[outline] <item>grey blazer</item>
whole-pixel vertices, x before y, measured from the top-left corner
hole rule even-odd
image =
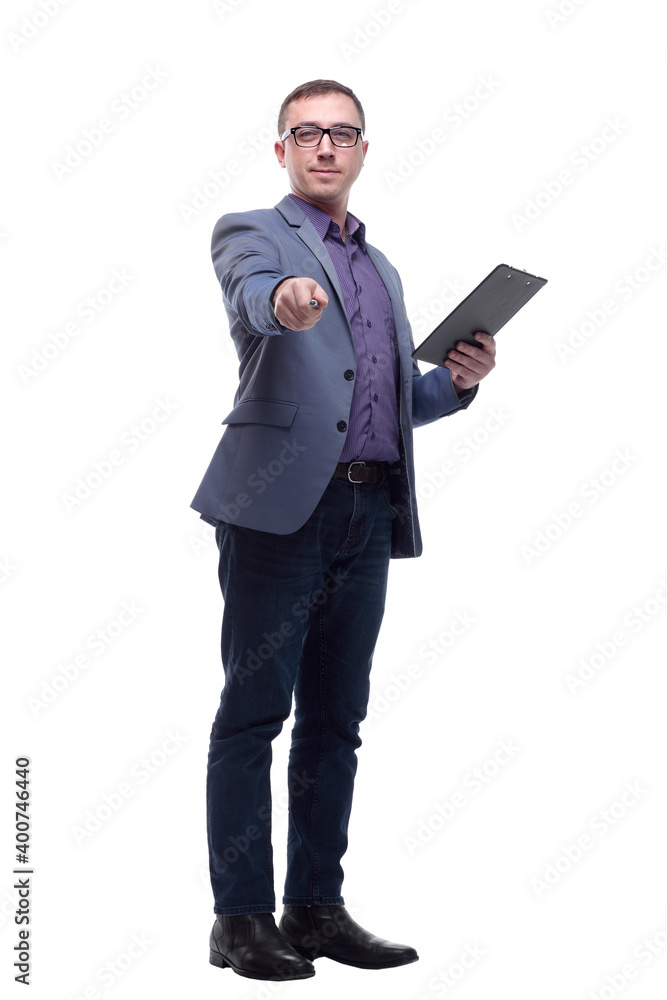
[[[324,244],[306,215],[287,195],[273,208],[224,215],[215,225],[212,240],[212,256],[239,359],[239,384],[232,409],[223,420],[224,432],[191,505],[209,524],[224,521],[279,534],[294,532],[306,522],[327,487],[343,449],[357,365],[354,342],[336,272]],[[400,362],[400,460],[390,471],[391,502],[398,512],[393,524],[392,557],[415,557],[423,552],[416,505],[412,429],[467,407],[477,393],[478,385],[460,398],[453,387],[449,369],[437,367],[422,375],[411,354],[414,346],[398,273],[383,254],[367,243],[367,250],[388,291],[393,307]],[[313,277],[328,294],[328,304],[316,326],[304,332],[289,331],[276,320],[270,301],[271,293],[284,277]]]

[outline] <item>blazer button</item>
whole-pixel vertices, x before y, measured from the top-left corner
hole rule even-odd
[[[337,428],[340,432],[344,432],[347,428],[347,424],[346,422],[341,420],[337,424]]]
[[[346,380],[350,380],[354,379],[355,372],[349,369],[344,372],[344,376]]]

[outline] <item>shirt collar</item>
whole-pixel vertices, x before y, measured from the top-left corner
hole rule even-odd
[[[327,213],[308,202],[291,193],[288,195],[301,207],[312,223],[316,231],[322,240],[327,236],[331,227],[335,225],[331,217]],[[365,252],[365,224],[348,211],[346,218],[346,222],[348,230],[348,236],[353,236]]]

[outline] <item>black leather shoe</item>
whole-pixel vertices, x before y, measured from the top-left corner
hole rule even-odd
[[[316,974],[313,965],[293,949],[280,934],[272,912],[232,915],[217,915],[210,936],[210,963],[221,968],[228,967],[241,976],[253,979],[277,981],[308,978]]]
[[[414,948],[390,942],[372,935],[355,922],[343,906],[338,905],[324,906],[301,906],[285,905],[278,929],[285,940],[301,955],[311,960],[320,957],[327,957],[343,964],[366,969],[375,969],[396,967],[416,961],[419,957]]]

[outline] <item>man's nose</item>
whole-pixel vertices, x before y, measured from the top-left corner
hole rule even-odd
[[[318,153],[321,155],[331,156],[335,151],[335,146],[331,140],[331,136],[327,133],[323,135],[318,147]]]

